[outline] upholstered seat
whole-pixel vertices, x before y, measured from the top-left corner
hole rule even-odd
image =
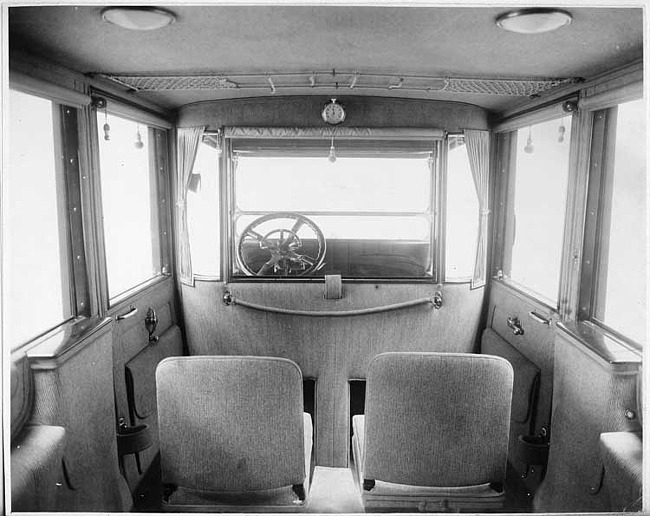
[[[308,488],[313,431],[310,415],[303,413],[302,374],[295,362],[280,358],[225,356],[168,357],[159,364],[156,374],[163,494],[163,511],[225,511],[241,512],[252,510],[256,512],[301,510]]]
[[[353,453],[365,510],[473,511],[497,509],[503,506],[505,495],[503,484],[505,480],[513,379],[512,367],[505,359],[488,355],[445,353],[384,353],[374,358],[369,367],[364,415],[353,418]]]

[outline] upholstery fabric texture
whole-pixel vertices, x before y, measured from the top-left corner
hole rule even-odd
[[[414,486],[380,481],[376,481],[374,487],[369,491],[361,490],[362,505],[367,509],[378,509],[444,512],[455,511],[483,511],[502,508],[505,502],[505,490],[498,491],[494,489],[488,483],[473,486],[445,487]],[[363,467],[365,417],[361,415],[353,416],[353,437],[352,441],[357,483],[362,487],[364,478]]]
[[[156,373],[162,476],[163,483],[201,492],[223,493],[272,489],[305,482],[305,453],[303,421],[302,374],[296,363],[286,359],[261,357],[210,356],[169,357],[159,364]]]
[[[604,485],[609,493],[611,509],[618,512],[636,511],[641,510],[642,481],[643,471],[642,463],[643,457],[643,445],[641,436],[639,432],[609,432],[600,434],[600,450],[605,470]]]
[[[482,353],[501,357],[507,360],[512,365],[514,374],[511,414],[511,420],[516,423],[524,423],[529,422],[534,410],[534,404],[538,389],[540,372],[539,368],[492,330],[488,328],[484,331],[481,346]]]
[[[365,478],[412,486],[459,487],[503,481],[505,477],[513,379],[512,366],[503,358],[486,355],[447,353],[384,353],[376,357],[371,363],[368,376],[365,412],[365,435],[363,468]]]
[[[343,298],[338,300],[323,299],[323,282],[247,282],[224,284],[220,282],[197,281],[194,289],[183,285],[182,292],[189,355],[244,355],[285,357],[295,361],[300,367],[304,376],[317,379],[315,406],[316,435],[315,440],[317,466],[347,467],[349,460],[350,421],[348,388],[350,379],[366,379],[369,363],[374,356],[386,351],[451,352],[473,352],[479,335],[481,309],[485,294],[484,289],[469,290],[466,285],[444,284],[444,308],[438,311],[427,305],[403,310],[356,317],[307,317],[272,314],[224,304],[221,300],[225,288],[235,296],[259,304],[291,309],[330,310],[361,309],[392,304],[434,295],[438,286],[431,284],[361,283],[345,283]]]
[[[53,359],[53,369],[33,369],[35,401],[31,423],[61,426],[66,429],[66,441],[64,459],[67,474],[65,488],[59,489],[57,496],[57,511],[92,511],[119,512],[130,509],[132,500],[118,464],[117,442],[115,432],[115,411],[113,386],[112,345],[110,325],[99,333],[78,343],[74,353],[69,353],[64,360]]]
[[[547,473],[534,501],[536,512],[595,512],[612,510],[607,492],[602,487],[604,465],[599,453],[600,435],[606,432],[633,432],[642,430],[638,420],[625,418],[626,410],[636,407],[637,365],[627,363],[611,363],[603,359],[578,340],[559,330],[555,347],[555,363],[552,430]]]
[[[24,354],[17,357],[12,357],[10,373],[11,399],[10,397],[11,429],[11,435],[12,439],[18,435],[23,427],[29,419],[33,401],[33,384],[28,362]]]
[[[220,512],[292,512],[299,511],[305,504],[306,500],[300,500],[292,486],[286,486],[277,488],[252,491],[248,490],[223,492],[201,491],[180,487],[174,491],[167,501],[163,501],[163,512],[205,512],[207,508]],[[311,465],[311,452],[313,445],[313,427],[311,417],[308,413],[303,413],[305,461],[305,480],[303,485],[306,493],[310,490],[309,480]]]
[[[155,371],[159,362],[166,357],[182,355],[182,342],[179,326],[174,326],[161,335],[158,342],[145,348],[126,364],[127,383],[129,391],[130,405],[136,416],[141,419],[145,419],[156,413],[156,394]]]
[[[12,511],[53,511],[56,505],[57,485],[61,485],[63,478],[62,460],[66,437],[65,429],[59,426],[43,425],[26,425],[20,435],[12,441],[11,452],[11,495]]]

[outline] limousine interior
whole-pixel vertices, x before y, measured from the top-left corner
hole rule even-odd
[[[649,498],[643,496],[643,356],[648,334],[647,97],[644,45],[648,16],[646,4],[481,3],[229,3],[186,4],[3,3],[2,333],[4,356],[4,505],[6,512],[232,512],[236,513],[489,512],[640,512]]]

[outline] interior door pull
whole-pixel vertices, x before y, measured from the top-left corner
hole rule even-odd
[[[132,307],[125,313],[116,315],[115,319],[118,321],[124,320],[129,318],[135,315],[138,311],[137,307]]]
[[[550,325],[550,319],[542,316],[538,314],[533,310],[528,313],[529,317],[535,321],[541,324],[546,325]]]
[[[514,335],[522,335],[524,334],[524,330],[519,319],[516,317],[509,317],[507,320],[507,324],[510,329],[512,330]]]

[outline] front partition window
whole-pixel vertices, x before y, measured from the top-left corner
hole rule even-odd
[[[397,142],[335,142],[333,152],[329,141],[319,147],[312,142],[265,142],[264,150],[256,151],[243,143],[239,148],[235,140],[232,176],[234,215],[232,222],[233,247],[232,276],[306,277],[339,274],[348,278],[433,278],[432,244],[433,224],[433,154],[438,153],[436,142]]]
[[[154,129],[132,120],[109,114],[106,118],[104,113],[97,112],[99,128],[108,123],[110,130],[99,138],[99,150],[105,249],[109,299],[111,300],[161,274],[161,254],[159,238],[159,226],[153,137]]]
[[[557,306],[565,219],[571,125],[571,120],[568,116],[519,129],[515,136],[515,149],[509,182],[503,272],[507,278],[553,306]]]

